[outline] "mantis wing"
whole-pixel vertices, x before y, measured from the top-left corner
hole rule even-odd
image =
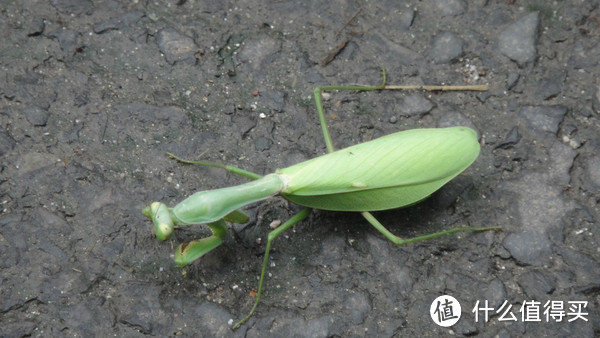
[[[320,209],[342,211],[370,211],[397,208],[415,203],[428,196],[468,167],[478,156],[480,149],[475,130],[465,127],[453,127],[434,129],[415,129],[396,133],[350,147],[286,168],[278,170],[277,173],[287,176],[288,185],[281,195],[298,204]]]

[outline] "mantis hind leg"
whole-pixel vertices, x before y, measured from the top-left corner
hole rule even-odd
[[[265,250],[261,272],[259,282],[258,288],[255,301],[253,306],[248,314],[244,318],[234,325],[232,329],[235,330],[247,321],[253,314],[257,307],[260,300],[264,278],[269,259],[269,254],[271,246],[272,241],[283,232],[304,219],[309,215],[312,209],[306,208],[293,216],[284,223],[274,230],[268,233],[267,242]]]
[[[442,231],[407,239],[403,239],[393,234],[382,225],[371,213],[367,212],[361,212],[362,216],[372,225],[388,239],[395,244],[400,246],[405,244],[414,243],[439,237],[447,235],[458,232],[481,231],[497,231],[501,230],[501,227],[462,227],[454,228]]]
[[[327,125],[326,119],[324,113],[322,102],[322,92],[328,90],[345,90],[368,91],[372,91],[385,89],[386,79],[386,72],[382,69],[381,73],[382,75],[382,83],[376,86],[354,85],[336,85],[320,86],[314,89],[314,94],[315,102],[319,119],[325,142],[327,150],[330,154],[332,152],[336,149],[334,149],[330,134]]]

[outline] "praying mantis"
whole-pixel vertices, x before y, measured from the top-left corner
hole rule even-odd
[[[170,154],[171,158],[184,163],[221,168],[235,174],[247,177],[252,181],[237,186],[197,192],[171,208],[160,202],[155,202],[141,211],[145,216],[153,221],[156,237],[163,241],[169,239],[175,227],[193,224],[205,224],[213,231],[211,236],[179,245],[175,253],[175,264],[185,266],[206,254],[221,244],[227,233],[227,222],[244,224],[250,218],[239,209],[247,205],[278,195],[305,208],[268,233],[265,251],[255,301],[249,313],[231,328],[236,330],[253,315],[259,303],[272,242],[281,234],[308,216],[312,209],[358,212],[385,237],[397,245],[413,243],[463,231],[484,231],[499,230],[499,227],[459,227],[403,240],[389,231],[369,212],[405,207],[416,203],[426,198],[471,165],[479,155],[480,147],[476,132],[468,127],[457,127],[405,130],[335,151],[328,129],[322,103],[322,91],[344,90],[367,91],[408,89],[435,90],[485,90],[486,86],[386,86],[386,73],[382,70],[382,83],[376,86],[358,85],[332,85],[316,87],[314,97],[327,150],[327,154],[281,169],[264,176],[232,166],[210,162],[185,160]]]

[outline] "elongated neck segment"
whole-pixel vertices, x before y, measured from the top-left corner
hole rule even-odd
[[[195,224],[213,222],[222,218],[231,212],[246,205],[265,199],[277,194],[286,188],[286,180],[284,175],[276,174],[270,174],[256,180],[236,186],[206,191],[197,192],[175,206],[171,211],[175,225]]]

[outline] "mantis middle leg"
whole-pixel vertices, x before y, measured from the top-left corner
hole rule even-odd
[[[284,223],[274,230],[268,233],[267,242],[264,255],[256,298],[253,306],[247,316],[234,325],[232,329],[234,330],[238,328],[248,320],[253,314],[257,307],[260,300],[264,278],[269,259],[269,255],[272,241],[282,233],[299,222],[305,219],[310,213],[313,210],[309,208],[305,208],[293,216]]]
[[[179,157],[171,153],[166,153],[170,158],[182,163],[203,166],[213,167],[223,169],[229,172],[242,176],[255,180],[261,178],[262,176],[258,174],[233,166],[220,164],[212,162],[204,161],[187,160]]]

